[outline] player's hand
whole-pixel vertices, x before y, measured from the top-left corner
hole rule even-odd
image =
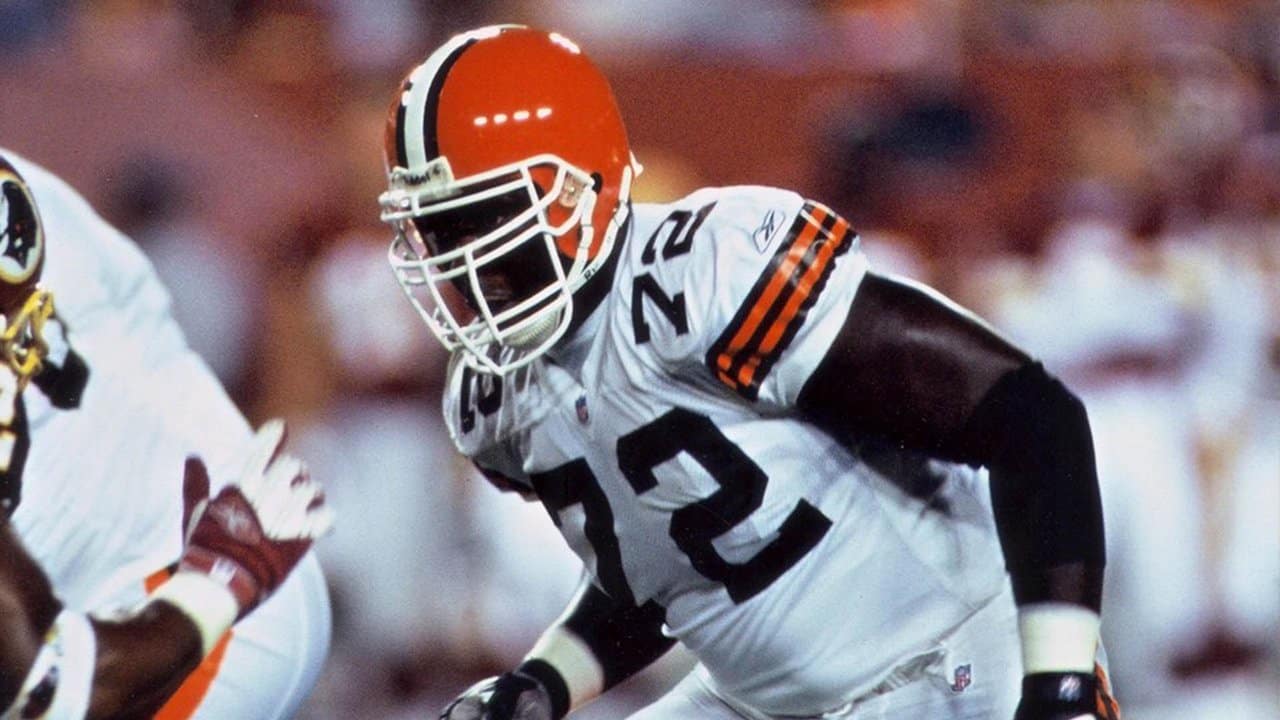
[[[467,690],[445,707],[440,716],[441,720],[559,720],[553,713],[552,701],[546,688],[536,679],[517,670],[480,681]]]
[[[260,428],[251,441],[247,460],[239,479],[223,488],[214,498],[196,503],[187,526],[187,543],[178,569],[203,573],[229,587],[239,606],[239,617],[243,617],[278,588],[315,540],[329,530],[333,519],[320,488],[311,478],[303,461],[281,452],[285,434],[284,422],[271,419]],[[193,488],[208,487],[207,471],[198,457],[187,460],[185,486],[188,501],[192,500]]]
[[[1098,720],[1102,717],[1096,714],[1098,706],[1098,679],[1093,673],[1063,672],[1059,673],[1034,673],[1023,677],[1022,695],[1014,720]]]

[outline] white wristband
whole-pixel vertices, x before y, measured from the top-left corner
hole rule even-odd
[[[602,693],[604,686],[604,672],[588,645],[575,635],[557,624],[544,632],[524,660],[539,659],[551,665],[561,674],[568,688],[570,697],[570,710],[579,708]]]
[[[151,602],[164,601],[178,608],[194,622],[201,636],[202,656],[208,655],[224,633],[232,626],[239,612],[239,606],[230,589],[225,585],[200,572],[179,571],[159,587],[151,597]]]
[[[1092,672],[1095,666],[1100,624],[1098,613],[1082,606],[1065,603],[1037,603],[1019,607],[1018,616],[1024,675],[1039,672]]]

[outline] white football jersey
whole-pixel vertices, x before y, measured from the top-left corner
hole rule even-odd
[[[31,437],[19,504],[11,520],[21,539],[47,573],[62,600],[74,610],[109,612],[143,599],[143,579],[178,560],[182,542],[183,470],[187,455],[201,455],[217,488],[220,479],[237,476],[236,455],[250,436],[250,428],[204,363],[189,349],[169,309],[169,297],[146,258],[134,244],[104,222],[72,188],[46,170],[6,151],[5,155],[25,178],[37,203],[48,241],[42,286],[53,293],[58,319],[46,328],[51,341],[50,363],[65,370],[77,355],[89,369],[81,397],[57,407],[47,391],[33,382],[23,395]]]
[[[672,204],[638,204],[619,241],[612,291],[580,329],[542,360],[504,378],[481,375],[454,361],[443,408],[458,447],[483,469],[535,493],[601,588],[616,599],[637,604],[653,600],[665,609],[666,631],[686,645],[707,668],[718,692],[770,714],[809,715],[835,708],[872,688],[901,663],[936,650],[946,634],[1002,590],[1006,577],[982,478],[967,468],[932,463],[927,467],[941,482],[927,502],[899,489],[909,478],[889,478],[795,412],[795,400],[841,328],[867,267],[855,233],[836,214],[791,192],[761,187],[704,189]]]

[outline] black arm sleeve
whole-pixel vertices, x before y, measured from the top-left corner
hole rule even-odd
[[[1059,381],[1049,376],[1039,363],[1030,363],[1000,378],[970,418],[958,445],[988,466],[996,524],[1018,604],[1050,600],[1075,603],[1099,610],[1105,554],[1102,512],[1090,426],[1083,403]]]
[[[1001,338],[981,320],[921,287],[872,274],[865,277],[839,335],[798,396],[797,407],[804,416],[856,450],[871,440],[933,457],[988,468],[997,528],[1018,602],[1061,601],[1099,608],[1104,554],[1102,519],[1090,427],[1081,401],[1023,352]]]
[[[651,600],[640,607],[616,602],[588,580],[584,580],[581,588],[563,625],[586,643],[603,668],[605,690],[625,680],[651,664],[673,647],[675,640],[664,635],[662,631],[665,615],[663,608]]]

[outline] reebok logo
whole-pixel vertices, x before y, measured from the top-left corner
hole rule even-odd
[[[760,226],[753,231],[752,236],[755,245],[760,253],[764,253],[768,248],[776,231],[780,226],[783,219],[783,214],[777,210],[771,209],[766,214]]]

